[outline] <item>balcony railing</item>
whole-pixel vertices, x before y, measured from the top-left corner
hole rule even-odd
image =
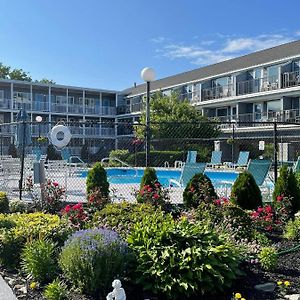
[[[31,110],[31,102],[19,102],[13,101],[13,109],[20,110],[21,108],[25,108],[27,110]]]
[[[71,104],[73,105],[69,104],[68,108],[68,112],[71,113],[79,114],[83,114],[83,106],[81,105]]]
[[[116,113],[116,109],[115,107],[107,106],[103,106],[101,107],[102,115],[115,115]]]
[[[0,108],[8,109],[11,108],[11,99],[0,99]]]
[[[253,93],[267,91],[280,89],[279,84],[278,76],[271,76],[269,77],[262,78],[247,80],[248,81],[237,82],[237,95],[241,95]]]
[[[204,101],[222,98],[228,97],[232,96],[232,86],[231,84],[229,85],[219,86],[211,88],[203,89],[202,90],[202,101]]]
[[[48,112],[49,110],[49,102],[33,102],[32,105],[32,110],[35,111],[39,111]]]
[[[85,106],[85,114],[92,115],[100,115],[100,113],[101,111],[99,106],[95,106],[91,107],[92,106]]]
[[[115,136],[115,129],[113,128],[101,128],[101,135],[106,136]]]
[[[300,82],[299,71],[295,71],[297,72],[286,72],[282,74],[282,86],[283,88],[287,88],[291,87],[298,86],[300,85]]]
[[[50,126],[49,125],[51,124],[32,124],[31,127],[31,131],[32,135],[37,135],[37,136],[39,135],[44,136],[48,135],[48,134],[50,130]]]
[[[67,112],[67,105],[65,104],[60,104],[52,103],[52,110],[51,110],[52,112],[65,113]]]

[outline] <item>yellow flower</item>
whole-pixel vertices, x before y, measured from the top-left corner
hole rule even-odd
[[[290,282],[289,281],[285,281],[284,284],[286,287],[290,286]]]
[[[239,293],[237,293],[234,295],[235,299],[241,299],[242,297],[243,296]]]
[[[30,284],[30,288],[33,289],[35,289],[37,287],[37,283],[35,282],[31,282]]]
[[[247,300],[245,298],[241,298],[241,300]]]
[[[282,281],[278,281],[277,284],[278,285],[282,285],[284,283]]]

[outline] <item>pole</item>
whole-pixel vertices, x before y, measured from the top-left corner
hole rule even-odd
[[[21,171],[19,185],[19,196],[20,200],[22,200],[22,196],[23,178],[24,167],[25,149],[25,140],[26,128],[25,124],[26,124],[24,120],[23,121],[23,134],[22,145],[21,162]]]
[[[235,140],[234,142],[235,136],[235,125],[236,124],[232,123],[232,143],[231,150],[232,154],[231,152],[232,160],[232,164],[234,164],[234,144]]]
[[[1,141],[1,146],[0,144],[1,150],[1,157],[3,154],[3,138],[2,131],[2,127],[0,124],[0,133],[1,137],[0,135]]]
[[[278,148],[277,133],[277,124],[278,123],[274,122],[274,138],[273,136],[274,142],[274,182],[276,183],[278,175],[277,168],[278,168],[277,155]]]
[[[150,166],[150,83],[148,80],[146,83],[147,87],[146,104],[146,167]]]

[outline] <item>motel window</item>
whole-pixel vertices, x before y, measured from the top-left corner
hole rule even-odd
[[[30,102],[31,99],[30,94],[31,93],[21,92],[14,92],[13,95],[14,95],[13,97],[16,102]]]

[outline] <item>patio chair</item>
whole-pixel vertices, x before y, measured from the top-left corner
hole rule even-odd
[[[293,172],[296,173],[300,172],[300,156],[298,156],[297,160],[293,166]]]
[[[213,151],[211,157],[211,162],[207,164],[207,166],[211,166],[213,168],[217,166],[223,165],[222,164],[222,151]]]
[[[271,162],[270,160],[258,159],[256,160],[250,160],[248,166],[247,170],[252,174],[256,182],[259,187],[263,186],[267,177],[272,181],[272,180],[269,175],[269,171],[271,166]]]
[[[233,165],[234,168],[238,168],[239,167],[244,168],[242,167],[247,167],[249,156],[249,151],[240,151],[239,154],[238,160],[236,164]]]
[[[188,151],[186,162],[187,163],[196,163],[197,151]]]
[[[184,165],[182,169],[179,181],[178,181],[174,179],[170,179],[169,183],[170,185],[173,184],[177,185],[177,186],[185,188],[188,183],[190,180],[195,174],[202,173],[204,172],[206,164],[204,163],[188,163]]]

